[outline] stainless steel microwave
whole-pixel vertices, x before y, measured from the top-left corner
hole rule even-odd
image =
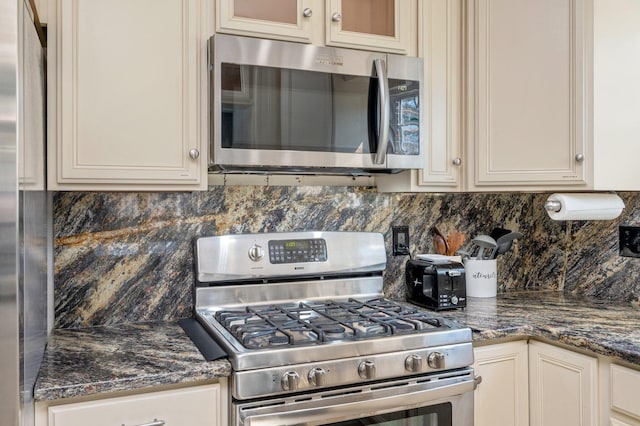
[[[225,172],[276,171],[294,173],[352,173],[393,172],[423,166],[421,91],[423,76],[423,63],[421,58],[356,50],[315,46],[289,42],[216,34],[209,41],[211,138],[210,155],[210,170]]]

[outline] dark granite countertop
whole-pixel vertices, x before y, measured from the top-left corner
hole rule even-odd
[[[194,382],[228,376],[232,370],[228,360],[207,362],[177,324],[168,322],[149,323],[79,329],[55,330],[50,339],[35,388],[35,401],[50,400],[118,391],[151,388],[155,386]],[[493,340],[538,337],[630,363],[640,366],[640,307],[614,302],[597,302],[555,292],[535,292],[500,293],[497,298],[469,298],[467,309],[439,313],[445,317],[453,319],[472,328],[474,341],[479,344]]]
[[[149,388],[165,385],[195,382],[229,376],[232,367],[226,359],[207,362],[178,324],[174,322],[155,322],[81,329],[55,329],[49,340],[35,388],[34,397],[36,401],[51,400],[111,392]]]
[[[489,340],[538,337],[549,341],[563,344],[599,355],[610,357],[640,366],[640,306],[610,301],[598,301],[549,291],[499,293],[497,298],[469,298],[467,309],[442,313],[445,317],[454,319],[472,328],[474,344]]]

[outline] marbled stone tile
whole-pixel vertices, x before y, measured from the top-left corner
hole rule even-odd
[[[604,299],[630,301],[640,305],[640,259],[619,256],[618,225],[640,225],[640,211],[634,208],[640,205],[640,197],[638,193],[619,193],[626,206],[620,217],[612,221],[575,221],[571,222],[570,249],[567,256],[567,277],[564,290],[573,294],[585,295],[597,300]]]
[[[231,186],[210,188],[207,192],[144,193],[58,192],[54,198],[54,291],[56,328],[76,327],[156,320],[171,320],[191,315],[192,310],[193,262],[193,241],[196,237],[237,233],[311,230],[380,232],[384,235],[389,259],[385,273],[385,296],[400,300],[404,298],[404,266],[407,256],[391,256],[391,226],[409,226],[411,253],[432,252],[432,227],[436,224],[445,235],[457,229],[470,238],[499,226],[525,234],[498,262],[499,290],[551,289],[613,300],[637,301],[640,296],[639,260],[617,257],[617,224],[639,222],[633,206],[640,205],[640,196],[635,193],[622,194],[627,206],[620,220],[597,222],[554,222],[547,216],[543,206],[548,194],[507,193],[495,194],[380,194],[374,188],[344,187]]]
[[[159,386],[195,382],[230,376],[231,366],[226,359],[207,362],[177,323],[157,323],[133,324],[77,330],[55,330],[50,338],[35,387],[34,400],[49,400],[120,391],[142,390]]]

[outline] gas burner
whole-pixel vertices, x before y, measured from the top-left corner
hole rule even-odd
[[[240,310],[224,310],[215,312],[215,318],[248,349],[263,349],[269,347],[283,347],[289,345],[316,345],[331,341],[368,339],[379,338],[391,335],[414,333],[443,328],[441,321],[393,301],[382,298],[362,301],[351,298],[345,301],[302,302],[263,306],[248,306]]]

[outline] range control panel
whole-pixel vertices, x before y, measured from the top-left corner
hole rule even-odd
[[[268,244],[269,248],[269,261],[273,264],[312,262],[323,262],[327,261],[327,250],[325,240],[320,237],[315,239],[302,239],[280,240],[270,240]]]

